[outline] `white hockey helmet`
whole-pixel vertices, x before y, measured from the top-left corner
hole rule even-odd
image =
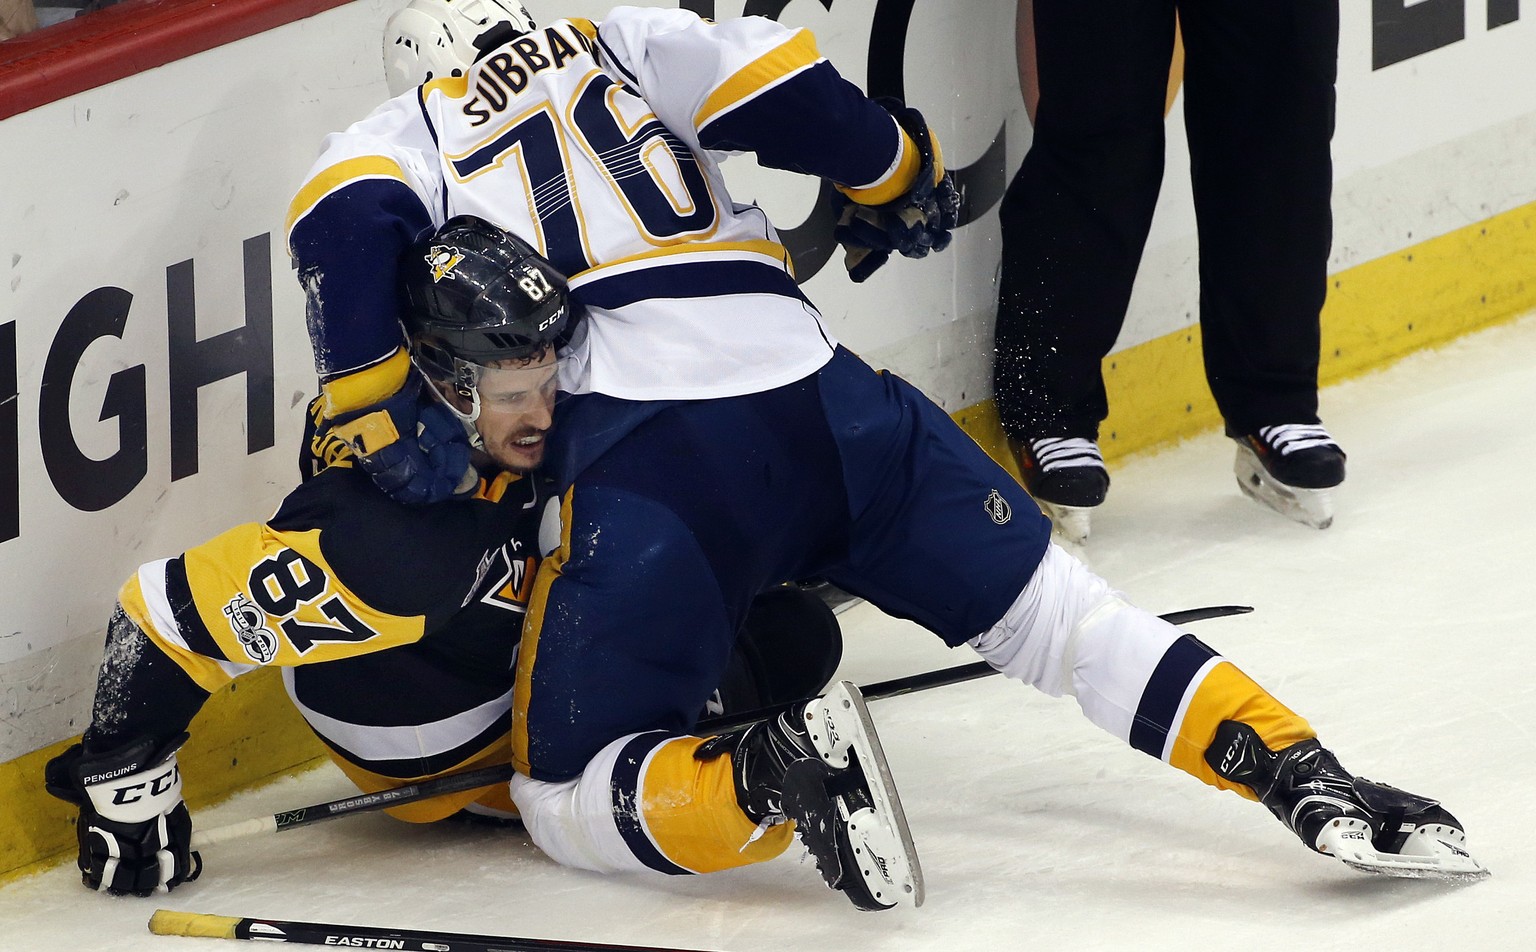
[[[528,33],[536,24],[517,0],[411,0],[410,4],[392,15],[385,26],[383,49],[385,76],[391,96],[397,96],[431,79],[461,75],[474,61],[480,51],[474,42],[497,27],[508,25],[514,33]]]

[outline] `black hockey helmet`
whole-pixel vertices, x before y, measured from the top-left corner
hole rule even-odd
[[[466,395],[474,383],[473,366],[489,366],[503,360],[525,360],[568,341],[579,320],[570,307],[566,278],[522,239],[476,216],[462,215],[449,220],[441,228],[418,239],[404,257],[400,275],[405,306],[403,320],[414,358],[428,377],[451,382]]]

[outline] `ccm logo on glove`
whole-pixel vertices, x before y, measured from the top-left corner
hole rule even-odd
[[[148,781],[117,788],[110,802],[116,805],[123,805],[140,801],[146,792],[152,797],[159,797],[172,790],[179,782],[179,769],[173,763],[167,772]],[[112,778],[106,777],[94,778],[86,777],[83,782],[89,786]]]

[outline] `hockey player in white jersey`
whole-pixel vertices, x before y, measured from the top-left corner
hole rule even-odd
[[[1026,494],[936,406],[898,377],[873,371],[839,343],[794,281],[792,263],[762,209],[732,201],[717,165],[729,153],[754,152],[760,164],[830,179],[845,199],[839,238],[852,247],[850,274],[862,279],[894,251],[914,258],[946,246],[959,204],[936,140],[916,109],[869,101],[822,57],[811,34],[753,16],[714,24],[682,10],[617,7],[600,23],[570,18],[535,27],[516,5],[490,0],[412,0],[409,25],[385,39],[399,95],[327,142],[289,212],[289,244],[306,290],[318,369],[336,419],[387,419],[392,437],[362,454],[432,477],[406,481],[406,500],[429,504],[455,482],[411,446],[411,409],[396,395],[410,385],[391,295],[397,253],[416,234],[462,212],[486,217],[532,242],[563,271],[589,318],[567,354],[564,402],[548,453],[562,496],[548,514],[514,696],[512,795],[536,844],[559,862],[604,871],[706,872],[764,860],[782,852],[797,829],[829,884],[866,910],[921,903],[922,877],[898,800],[856,692],[841,687],[777,719],[712,739],[690,732],[754,592],[781,580],[818,576],[977,652],[1001,671],[1054,695],[1072,694],[1093,723],[1207,783],[1263,803],[1310,847],[1365,869],[1409,875],[1479,876],[1458,821],[1433,801],[1351,777],[1306,723],[1210,648],[1129,603],[1049,541],[1050,526]]]

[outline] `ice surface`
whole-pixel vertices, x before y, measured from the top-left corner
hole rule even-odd
[[[1323,417],[1351,456],[1333,527],[1321,532],[1289,522],[1241,497],[1231,476],[1232,445],[1214,434],[1118,467],[1086,553],[1097,571],[1154,612],[1225,603],[1253,604],[1253,615],[1199,623],[1193,630],[1306,716],[1352,771],[1441,799],[1467,824],[1472,847],[1494,876],[1465,887],[1364,876],[1306,850],[1262,809],[1231,794],[1219,794],[1095,731],[1068,700],[1052,700],[998,677],[872,703],[928,876],[927,905],[915,911],[861,914],[826,889],[797,851],[761,867],[704,877],[605,877],[558,868],[536,853],[521,833],[450,826],[419,828],[365,815],[209,849],[204,879],[154,900],[114,899],[85,892],[68,865],[0,889],[0,948],[10,952],[214,952],[219,940],[154,937],[144,927],[153,909],[727,950],[1079,950],[1300,949],[1309,951],[1528,950],[1536,923],[1536,828],[1525,812],[1536,778],[1536,613],[1531,599],[1536,529],[1536,318],[1523,319],[1324,393]],[[841,616],[850,641],[844,675],[865,683],[975,659],[862,605]],[[241,796],[197,819],[215,825],[350,793],[339,772],[326,768]]]

